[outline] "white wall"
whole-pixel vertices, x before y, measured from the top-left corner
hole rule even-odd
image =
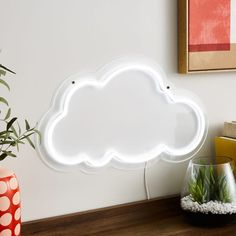
[[[26,116],[33,123],[39,120],[49,106],[52,95],[61,82],[70,75],[83,70],[94,71],[100,66],[118,57],[126,55],[143,55],[153,59],[162,66],[171,82],[180,87],[190,90],[200,97],[206,109],[210,124],[208,139],[203,149],[199,155],[211,154],[213,149],[213,136],[220,134],[223,120],[235,120],[236,112],[235,106],[236,94],[236,73],[217,73],[185,76],[177,74],[177,0],[59,0],[0,0],[1,11],[0,18],[0,47],[2,51],[0,55],[0,62],[8,66],[17,72],[17,76],[9,76],[9,81],[12,89],[9,96],[9,100],[14,111],[23,120]],[[29,147],[23,146],[17,159],[4,161],[1,164],[15,171],[21,184],[23,211],[23,220],[25,221],[113,205],[145,199],[145,195],[143,179],[143,170],[125,171],[110,168],[93,175],[87,175],[80,172],[67,174],[56,172],[43,164],[35,152]],[[152,197],[163,196],[179,192],[187,163],[174,165],[164,162],[160,162],[148,170],[148,181]]]

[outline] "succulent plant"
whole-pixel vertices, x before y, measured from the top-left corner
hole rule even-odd
[[[216,171],[215,170],[212,165],[207,166],[201,165],[196,171],[195,169],[188,186],[189,190],[189,192],[191,195],[192,200],[197,202],[200,204],[202,204],[212,200],[213,201],[219,201],[223,203],[229,203],[233,201],[232,196],[230,192],[226,177],[226,176]]]

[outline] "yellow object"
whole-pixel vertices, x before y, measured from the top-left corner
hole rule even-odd
[[[215,149],[216,157],[219,158],[223,156],[232,158],[234,162],[234,172],[235,174],[236,166],[236,139],[232,138],[224,137],[216,137],[215,140]]]

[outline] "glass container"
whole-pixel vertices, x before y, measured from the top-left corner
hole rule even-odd
[[[187,218],[187,220],[196,225],[218,225],[230,222],[235,219],[236,211],[236,193],[234,172],[234,164],[232,159],[228,157],[199,157],[191,160],[187,170],[181,194],[181,207]]]

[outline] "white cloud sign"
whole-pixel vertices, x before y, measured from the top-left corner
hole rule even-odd
[[[59,88],[56,93],[51,107],[41,120],[39,128],[42,133],[42,142],[38,149],[44,161],[52,167],[61,170],[72,170],[85,167],[96,168],[110,164],[126,167],[141,165],[148,161],[154,161],[164,157],[166,160],[177,161],[189,158],[202,143],[206,134],[206,123],[204,115],[198,104],[182,92],[174,89],[167,82],[159,67],[153,63],[141,60],[125,61],[120,60],[106,66],[95,74],[79,75],[73,76],[66,80]]]

